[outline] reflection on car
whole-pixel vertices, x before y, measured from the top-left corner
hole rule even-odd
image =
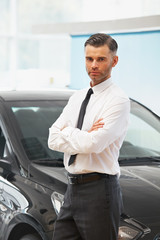
[[[63,199],[67,184],[67,173],[64,168],[63,163],[63,153],[49,150],[47,143],[49,126],[58,118],[72,93],[72,91],[20,92],[0,92],[0,240],[51,240],[53,234],[55,221],[63,203]],[[138,239],[151,240],[160,240],[160,136],[160,117],[144,106],[136,101],[131,99],[131,104],[130,125],[124,142],[120,151],[119,161],[121,168],[121,173],[120,182],[122,190],[124,205],[124,210],[121,219],[119,230],[119,236],[118,240],[134,240]]]

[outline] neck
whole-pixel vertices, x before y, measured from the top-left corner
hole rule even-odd
[[[109,76],[109,77],[103,80],[104,81],[96,82],[93,80],[90,81],[90,86],[93,87],[103,82],[108,80],[111,76]]]

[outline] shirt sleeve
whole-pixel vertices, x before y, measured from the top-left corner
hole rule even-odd
[[[129,116],[130,106],[129,100],[119,103],[114,104],[108,109],[104,111],[102,116],[104,124],[103,128],[98,129],[97,131],[93,131],[89,133],[87,131],[81,130],[77,128],[71,127],[70,126],[66,127],[62,130],[59,128],[64,124],[60,124],[63,122],[64,114],[62,114],[58,120],[52,126],[49,130],[49,135],[48,144],[49,148],[58,151],[67,153],[71,155],[74,154],[83,153],[87,154],[92,153],[100,153],[112,143],[119,138],[125,133],[127,129]]]

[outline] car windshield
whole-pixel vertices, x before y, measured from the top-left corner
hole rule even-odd
[[[66,104],[66,101],[43,101],[38,103],[34,102],[21,102],[19,107],[18,103],[13,105],[18,105],[11,108],[13,113],[18,124],[20,129],[19,133],[22,145],[26,153],[28,158],[32,161],[36,162],[37,160],[41,160],[41,164],[45,159],[47,165],[47,160],[58,160],[63,159],[63,153],[57,152],[58,151],[53,151],[48,148],[48,139],[49,129],[53,123],[54,123],[61,113],[63,109]]]
[[[18,123],[20,130],[19,132],[22,145],[27,155],[30,160],[39,163],[47,164],[48,161],[53,160],[58,162],[60,158],[63,159],[63,153],[53,151],[48,148],[48,139],[49,129],[56,120],[61,113],[67,101],[53,101],[45,101],[37,102],[35,101],[16,103],[11,108],[17,123]],[[151,159],[160,160],[160,119],[147,109],[142,106],[135,101],[131,101],[131,107],[130,122],[127,134],[124,142],[121,148],[120,153],[119,161],[122,163],[128,161],[139,161],[143,159],[151,161]]]

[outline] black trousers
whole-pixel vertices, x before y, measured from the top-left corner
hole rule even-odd
[[[113,240],[117,240],[118,236],[118,230],[121,211],[122,204],[121,199],[121,193],[120,189],[119,182],[116,176],[115,177],[111,176],[111,177],[102,178],[98,180],[86,183],[80,184],[69,184],[64,198],[64,203],[62,207],[58,216],[54,233],[53,240]]]

